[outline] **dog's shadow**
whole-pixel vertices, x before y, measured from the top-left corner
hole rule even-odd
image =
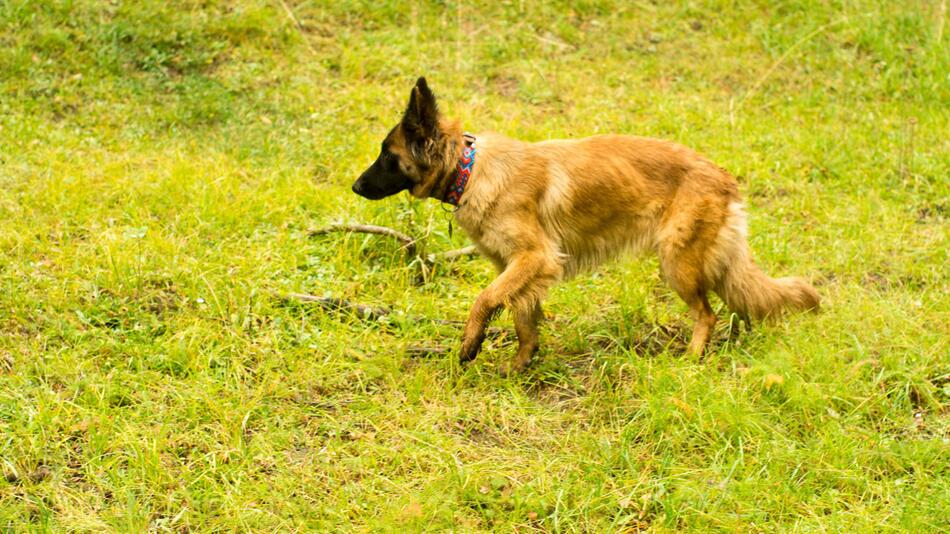
[[[526,391],[538,400],[564,407],[573,400],[583,397],[591,389],[611,388],[613,384],[623,382],[623,363],[634,359],[655,359],[666,355],[677,359],[696,358],[686,354],[692,328],[684,322],[670,324],[644,321],[622,329],[606,324],[587,335],[582,342],[561,332],[579,331],[559,324],[548,325],[545,338],[547,342],[518,379]],[[736,343],[740,328],[736,321],[723,321],[716,330],[705,355]],[[498,360],[510,356],[502,350]],[[700,361],[708,357],[701,356]]]

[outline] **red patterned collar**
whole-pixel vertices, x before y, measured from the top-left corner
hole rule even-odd
[[[473,169],[476,152],[475,143],[476,137],[466,132],[463,136],[465,146],[456,166],[457,174],[454,183],[450,185],[445,195],[444,201],[457,207]]]

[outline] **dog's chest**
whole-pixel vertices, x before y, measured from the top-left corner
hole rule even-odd
[[[503,221],[499,221],[490,210],[485,212],[464,206],[455,213],[455,219],[459,226],[477,246],[481,252],[497,263],[501,261],[503,265],[514,252],[514,243],[507,235]]]
[[[470,239],[479,244],[485,232],[486,222],[484,218],[474,213],[474,210],[464,205],[454,213],[454,220]]]

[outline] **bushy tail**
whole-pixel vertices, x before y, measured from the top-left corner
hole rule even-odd
[[[742,254],[737,255],[734,262],[727,265],[715,289],[716,293],[724,300],[731,310],[742,316],[754,319],[761,319],[780,316],[784,310],[818,310],[820,306],[820,298],[816,290],[802,278],[790,277],[774,279],[765,274],[751,259],[747,248]]]

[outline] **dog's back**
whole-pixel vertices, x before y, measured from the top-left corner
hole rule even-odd
[[[804,309],[818,307],[818,297],[811,287],[796,279],[771,280],[753,264],[746,240],[746,220],[735,178],[702,155],[677,143],[650,138],[616,135],[527,143],[492,134],[478,135],[479,163],[471,183],[466,206],[458,214],[460,222],[489,255],[504,265],[510,253],[532,246],[556,258],[563,277],[569,277],[627,251],[652,251],[658,254],[666,277],[677,291],[715,290],[737,312],[757,318],[773,315],[785,306]],[[539,230],[533,243],[522,243],[513,237],[522,226],[536,224]]]
[[[598,136],[581,139],[523,143],[492,134],[479,135],[479,169],[472,181],[469,201],[472,230],[480,234],[496,220],[508,221],[515,215],[536,217],[562,258],[565,275],[570,276],[623,252],[657,250],[661,233],[669,239],[678,239],[673,233],[690,232],[690,220],[702,219],[705,224],[724,225],[730,203],[739,200],[735,179],[692,150],[674,143],[650,138],[613,135]],[[675,197],[687,192],[698,201],[690,213],[671,213],[669,209]],[[677,227],[662,231],[664,218],[676,221]]]

